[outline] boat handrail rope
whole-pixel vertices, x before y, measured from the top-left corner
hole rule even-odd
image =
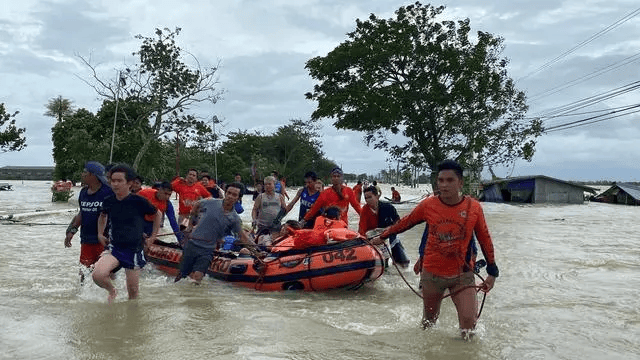
[[[442,299],[455,295],[467,289],[472,288],[476,289],[476,293],[482,289],[482,285],[467,285],[455,291],[442,296]],[[394,266],[405,283],[411,290],[415,294],[422,299],[424,297],[418,292],[414,288],[408,281],[394,260],[393,262]],[[484,291],[482,301],[478,312],[476,317],[476,321],[480,317],[485,303],[487,293]],[[371,238],[366,238],[366,242],[375,249],[379,251],[375,245],[370,242],[373,237]],[[485,280],[480,274],[474,271],[473,273],[478,277],[484,282]],[[384,245],[388,252],[391,253],[391,251],[385,242]]]

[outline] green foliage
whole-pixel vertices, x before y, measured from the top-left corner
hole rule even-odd
[[[399,159],[407,166],[434,170],[439,162],[447,158],[453,158],[465,165],[480,166],[490,164],[511,162],[518,158],[531,160],[535,147],[535,139],[541,135],[542,127],[539,120],[524,119],[527,108],[524,93],[516,89],[513,81],[507,74],[507,60],[500,58],[504,39],[479,31],[475,43],[469,39],[470,27],[468,19],[456,22],[436,19],[445,8],[417,3],[396,10],[395,18],[384,20],[372,14],[366,21],[356,20],[356,30],[347,34],[348,39],[325,56],[312,58],[305,64],[311,77],[319,82],[306,97],[319,103],[311,118],[315,120],[327,117],[335,117],[334,127],[364,132],[367,144],[389,151],[394,159]],[[402,134],[407,142],[401,145],[391,145],[389,138],[390,134]]]
[[[58,97],[50,99],[45,106],[47,110],[44,114],[46,116],[54,117],[58,122],[69,116],[74,112],[71,100],[63,98],[60,94]]]
[[[71,190],[67,190],[65,191],[52,191],[52,202],[68,202],[68,201],[72,196],[73,198],[73,191]]]
[[[289,124],[279,127],[272,135],[264,135],[258,132],[250,133],[243,131],[234,132],[227,134],[227,139],[222,145],[218,154],[234,154],[238,159],[233,163],[246,181],[251,178],[251,167],[255,164],[256,174],[256,179],[262,179],[276,169],[282,178],[287,178],[287,184],[294,185],[299,185],[303,183],[303,175],[308,171],[315,171],[321,176],[329,173],[330,169],[336,166],[334,162],[325,159],[321,147],[319,129],[316,125],[297,119],[292,119]]]
[[[56,167],[54,173],[54,178],[65,178],[79,181],[85,161],[94,160],[106,165],[109,161],[113,129],[115,106],[113,101],[105,100],[96,115],[85,109],[81,109],[57,122],[52,128],[53,156]],[[118,119],[116,123],[113,157],[114,162],[132,164],[139,150],[143,146],[150,131],[149,125],[140,114],[144,112],[145,104],[141,104],[134,101],[120,100],[118,106]],[[145,158],[138,171],[142,174],[148,173],[161,163],[156,156]],[[161,154],[161,144],[155,142],[149,145],[155,154]]]
[[[15,151],[20,151],[26,147],[26,139],[24,136],[25,128],[18,128],[16,125],[16,120],[15,118],[19,111],[17,111],[11,114],[6,111],[4,103],[0,103],[0,153]]]
[[[167,141],[172,134],[179,133],[181,138],[201,140],[212,132],[208,122],[186,113],[192,105],[204,102],[216,103],[222,94],[216,89],[217,81],[217,67],[201,68],[197,59],[193,58],[194,67],[186,63],[182,49],[177,46],[175,39],[182,29],[156,29],[154,36],[148,37],[141,35],[136,36],[142,43],[139,51],[132,53],[140,59],[137,65],[121,70],[118,78],[115,82],[100,79],[96,70],[87,60],[81,57],[82,61],[90,68],[94,79],[93,83],[86,81],[104,99],[114,101],[122,96],[127,101],[143,105],[135,121],[138,125],[144,121],[148,123],[150,131],[144,133],[144,141],[140,147],[134,149],[138,151],[131,164],[135,168],[144,167],[143,163],[156,160],[152,147],[160,141]],[[152,155],[145,159],[148,154]]]

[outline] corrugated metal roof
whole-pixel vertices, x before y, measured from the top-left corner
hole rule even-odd
[[[627,183],[617,183],[615,186],[619,187],[621,189],[631,196],[636,200],[640,200],[640,186],[635,185]]]
[[[581,188],[585,191],[593,194],[597,193],[597,189],[590,187],[578,184],[571,183],[563,180],[558,179],[543,175],[534,175],[530,176],[524,176],[512,177],[501,179],[493,180],[489,182],[483,183],[483,186],[508,182],[525,180],[529,179],[542,178],[553,181]]]

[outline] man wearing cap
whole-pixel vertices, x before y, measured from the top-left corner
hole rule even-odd
[[[310,209],[306,213],[304,217],[304,222],[309,221],[315,217],[320,211],[320,209],[327,209],[333,206],[339,208],[340,212],[341,212],[340,219],[341,220],[348,224],[348,219],[347,215],[350,204],[359,215],[361,211],[360,203],[356,199],[355,195],[352,189],[343,184],[343,172],[340,167],[336,167],[330,173],[331,177],[332,187],[326,189],[321,192],[318,198]]]
[[[80,227],[80,263],[85,266],[89,267],[96,263],[104,249],[98,239],[98,218],[99,214],[98,210],[102,205],[104,199],[114,194],[107,181],[104,174],[104,166],[98,162],[94,161],[90,161],[85,164],[84,170],[81,175],[84,186],[80,192],[78,200],[80,211],[75,215],[66,231],[65,247],[71,247],[71,240]],[[84,279],[84,275],[81,270],[81,283]]]

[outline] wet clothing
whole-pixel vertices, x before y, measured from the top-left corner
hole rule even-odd
[[[102,244],[99,243],[95,244],[81,243],[80,258],[80,263],[83,265],[88,267],[92,265],[97,262],[105,248]]]
[[[187,244],[191,243],[196,244],[203,248],[213,251],[216,247],[217,242],[222,239],[228,234],[239,234],[242,229],[242,223],[240,218],[237,213],[233,210],[229,212],[225,212],[223,208],[223,200],[215,199],[205,199],[200,201],[198,217],[198,223],[191,232],[190,238]]]
[[[496,265],[493,245],[480,203],[472,198],[465,196],[460,203],[453,205],[444,204],[437,195],[424,200],[409,214],[383,232],[381,238],[386,238],[393,234],[400,233],[422,222],[427,222],[429,227],[428,238],[423,258],[423,271],[442,277],[454,277],[471,270],[465,260],[465,256],[470,246],[473,233],[475,232],[488,265],[486,270],[490,275],[498,276],[498,269]]]
[[[173,232],[175,233],[179,241],[181,241],[182,237],[179,226],[176,219],[173,206],[169,200],[162,201],[156,198],[157,190],[155,189],[148,188],[140,190],[137,194],[145,198],[160,211],[164,215],[166,214]],[[156,215],[145,215],[145,221],[144,234],[150,235],[153,230],[153,223]]]
[[[142,197],[134,194],[130,194],[122,200],[118,200],[115,195],[109,197],[104,200],[100,212],[108,215],[110,245],[123,250],[127,249],[134,253],[143,249],[143,238],[145,215],[154,214],[158,211],[149,201]]]
[[[178,178],[171,183],[173,189],[179,196],[179,215],[187,215],[191,212],[192,206],[197,201],[201,198],[207,198],[212,197],[210,193],[201,183],[197,182],[192,185],[188,185],[184,179]]]
[[[474,233],[471,240],[471,244],[467,251],[467,253],[465,257],[465,261],[472,267],[475,265],[475,261],[478,251],[476,242],[478,242]],[[421,242],[419,246],[419,255],[421,259],[423,257],[428,237],[428,231],[429,227],[426,225],[422,235]]]
[[[128,248],[120,248],[110,243],[107,247],[109,252],[118,260],[119,264],[116,268],[111,271],[113,273],[117,272],[120,268],[131,269],[141,269],[147,264],[143,249],[135,251]]]
[[[276,230],[274,227],[274,221],[277,219],[278,215],[283,208],[282,204],[283,202],[282,195],[278,193],[274,193],[273,195],[269,195],[266,193],[262,193],[260,196],[261,206],[258,210],[256,221],[258,228],[258,233],[265,229],[270,229]]]
[[[312,195],[311,195],[306,187],[301,191],[300,197],[299,220],[303,220],[304,217],[307,212],[313,205],[320,195],[320,191],[318,191]]]
[[[376,214],[371,207],[367,204],[363,206],[360,214],[359,233],[365,236],[367,231],[378,228],[385,228],[392,225],[397,222],[400,218],[394,206],[389,203],[382,202],[378,202],[378,210]],[[410,261],[406,253],[402,244],[395,234],[394,234],[389,237],[391,256],[394,262],[403,266],[408,265]]]
[[[105,198],[115,195],[109,186],[102,184],[100,188],[93,194],[89,194],[89,188],[85,187],[81,189],[78,200],[80,208],[81,218],[80,236],[81,244],[99,244],[98,235],[98,224],[99,210]]]
[[[235,210],[226,213],[223,207],[223,200],[215,199],[200,200],[198,224],[194,228],[189,239],[184,247],[183,256],[180,266],[180,273],[179,277],[184,277],[195,271],[205,273],[209,266],[213,257],[213,253],[216,248],[218,241],[221,241],[226,235],[231,234],[238,235],[242,229],[242,222]]]
[[[335,206],[339,208],[341,212],[341,220],[348,224],[348,215],[349,203],[359,215],[361,211],[360,203],[356,199],[352,189],[346,186],[341,186],[342,194],[340,194],[332,187],[323,190],[311,208],[304,217],[304,221],[309,221],[318,214],[321,208],[327,209],[332,206]]]

